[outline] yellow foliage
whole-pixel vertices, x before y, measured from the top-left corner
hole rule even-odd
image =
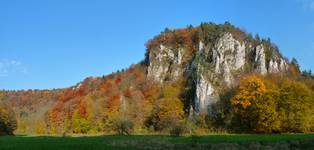
[[[172,119],[178,120],[182,118],[184,112],[183,111],[183,105],[180,99],[174,98],[176,99],[169,99],[165,98],[167,99],[162,99],[160,105],[160,111],[159,116],[161,120],[165,120]]]
[[[41,135],[45,133],[45,123],[43,122],[37,122],[35,126],[35,133],[39,135]]]
[[[240,81],[239,87],[237,91],[236,90],[236,94],[231,100],[231,104],[234,105],[241,107],[245,109],[253,104],[251,103],[253,102],[260,96],[266,92],[266,87],[262,79],[258,78],[256,75],[252,75],[244,78]]]

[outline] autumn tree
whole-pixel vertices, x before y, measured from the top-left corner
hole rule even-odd
[[[12,109],[1,100],[0,101],[0,135],[12,135],[14,130],[17,128],[17,124],[16,120],[15,115]]]
[[[92,109],[90,108],[91,107],[87,108],[87,102],[83,100],[81,100],[77,106],[76,110],[74,111],[72,123],[73,133],[87,133],[91,130],[93,125],[92,122],[92,114],[89,113],[88,109]]]
[[[280,87],[280,91],[278,108],[279,108],[280,119],[282,120],[282,127],[281,131],[284,132],[306,132],[310,130],[311,126],[311,122],[313,118],[313,101],[314,103],[313,94],[309,89],[308,87],[307,87],[303,84],[302,83],[290,80],[284,80]]]
[[[153,104],[152,114],[151,115],[148,120],[148,124],[154,126],[155,130],[159,130],[168,129],[173,126],[177,125],[180,121],[182,121],[184,117],[183,104],[181,98],[180,100],[181,92],[181,87],[174,84],[171,85],[168,85],[164,86],[159,99],[156,100]]]
[[[276,120],[278,115],[276,111],[276,102],[275,98],[277,93],[274,91],[266,89],[266,85],[262,79],[254,75],[246,77],[241,80],[238,88],[235,95],[231,100],[231,102],[234,112],[239,115],[240,119],[242,123],[248,125],[248,128],[256,132],[270,133],[279,128],[279,122]]]

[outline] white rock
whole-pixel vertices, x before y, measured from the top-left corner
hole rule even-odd
[[[270,59],[268,72],[271,73],[278,73],[280,71],[277,61],[276,61],[272,59],[271,61]]]
[[[204,44],[201,40],[199,43],[199,51],[204,51]]]
[[[196,112],[208,112],[208,108],[211,104],[216,102],[209,98],[213,95],[214,89],[211,84],[211,83],[206,80],[203,76],[200,76],[197,81],[196,89],[195,106]]]
[[[273,59],[271,59],[269,63],[269,67],[268,72],[271,73],[277,73],[284,72],[288,70],[287,62],[283,59],[282,58],[278,59],[277,57],[277,61]]]
[[[183,69],[179,67],[182,62],[183,53],[183,49],[179,48],[178,50],[175,50],[168,48],[161,44],[157,50],[158,51],[152,52],[149,55],[149,59],[150,63],[149,63],[147,76],[161,83],[166,79],[167,74],[171,73],[170,75],[173,81],[174,80],[183,72]]]
[[[242,45],[243,44],[239,44],[241,43],[237,41],[237,45],[238,47],[236,51],[235,60],[235,64],[234,69],[237,70],[241,68],[245,65],[245,62],[246,58],[245,60],[246,55],[245,50],[246,48],[244,44]]]
[[[256,71],[261,74],[263,75],[267,74],[266,64],[265,55],[264,48],[262,44],[260,46],[259,44],[256,48],[256,50],[255,63],[257,64]]]
[[[178,51],[177,60],[177,64],[181,64],[182,62],[182,53],[183,49],[179,49]]]
[[[280,63],[280,67],[281,71],[287,71],[288,70],[288,66],[287,62],[283,59],[281,59]]]
[[[224,76],[225,82],[230,83],[231,85],[232,79],[231,70],[237,70],[242,68],[245,64],[245,48],[246,50],[245,44],[243,44],[239,41],[233,38],[232,34],[230,33],[225,33],[218,41],[215,47],[213,54],[213,60],[215,60],[215,72],[218,73],[223,73],[222,75]]]
[[[227,84],[228,88],[229,87],[232,85],[233,81],[233,80],[230,70],[229,65],[225,62],[224,66],[224,70],[223,74],[224,80]]]

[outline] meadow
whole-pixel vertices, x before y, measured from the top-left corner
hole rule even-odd
[[[96,150],[125,149],[191,149],[266,149],[314,149],[314,134],[280,134],[272,135],[240,134],[218,135],[196,136],[188,136],[176,137],[157,135],[141,135],[123,136],[113,135],[101,136],[69,137],[43,136],[4,136],[0,137],[0,149],[3,150],[76,150],[91,150],[98,149]]]

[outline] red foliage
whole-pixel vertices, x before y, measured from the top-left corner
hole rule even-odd
[[[108,106],[107,104],[108,109],[110,112],[114,110],[113,109],[117,107],[118,106],[120,106],[120,94],[118,93],[113,93],[109,95],[108,96]]]
[[[61,112],[54,109],[53,109],[49,111],[48,112],[48,117],[53,126],[59,126],[59,125],[61,121],[61,117],[60,119],[61,113]]]
[[[77,107],[79,113],[81,118],[86,118],[87,116],[87,106],[86,101],[80,100],[79,105]]]
[[[64,103],[75,97],[75,93],[72,89],[68,89],[63,93],[65,94],[63,94],[59,97],[59,101],[63,102]]]
[[[144,77],[145,76],[144,73],[138,70],[134,72],[135,77],[136,79],[140,79]]]
[[[161,44],[167,45],[168,44],[180,44],[186,47],[186,48],[190,48],[192,45],[192,35],[193,35],[191,31],[197,31],[193,29],[190,31],[189,29],[180,29],[166,32],[159,35],[148,41],[146,44],[147,49],[151,49]]]
[[[157,86],[158,85],[150,84],[146,83],[144,86],[140,87],[143,94],[145,98],[146,99],[153,96],[157,93],[159,92],[159,90]]]
[[[108,79],[106,80],[100,85],[99,89],[106,92],[114,85],[114,83],[112,79]]]
[[[132,93],[129,88],[126,88],[124,91],[124,96],[131,99],[132,97]]]
[[[115,84],[120,84],[123,79],[122,75],[118,75],[115,81]]]

